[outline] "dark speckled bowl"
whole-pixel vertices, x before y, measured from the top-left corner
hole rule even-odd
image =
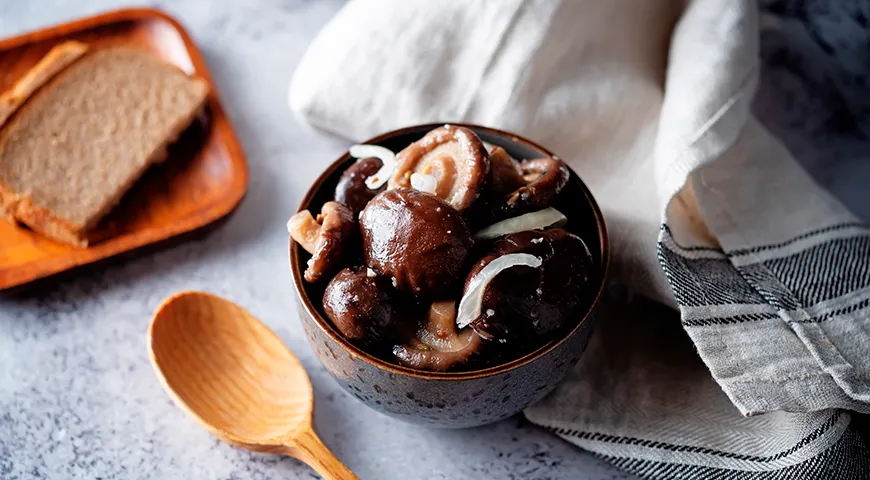
[[[321,301],[324,286],[305,284],[302,276],[309,255],[291,240],[289,250],[292,275],[299,302],[299,314],[307,336],[320,360],[342,387],[370,407],[405,421],[440,427],[458,428],[475,426],[497,421],[516,414],[551,391],[581,357],[596,320],[595,313],[609,261],[609,243],[601,212],[588,189],[573,171],[563,198],[573,199],[567,228],[585,240],[597,262],[598,276],[594,279],[585,312],[569,332],[520,358],[498,366],[480,370],[446,373],[422,371],[392,364],[364,352],[347,341],[332,325],[323,313]],[[472,125],[463,125],[477,133],[483,141],[503,147],[516,159],[533,158],[552,155],[549,151],[527,140],[503,131]],[[299,208],[319,212],[322,204],[330,200],[340,175],[354,160],[346,152],[316,180],[303,199]],[[432,124],[405,128],[378,136],[364,143],[381,145],[397,152],[440,124]]]

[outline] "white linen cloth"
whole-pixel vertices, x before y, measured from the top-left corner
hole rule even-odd
[[[640,476],[654,478],[870,478],[870,452],[850,426],[853,411],[870,413],[870,231],[808,176],[776,139],[751,117],[750,106],[759,74],[757,10],[750,0],[637,1],[631,0],[351,0],[315,39],[293,76],[289,102],[300,123],[357,142],[388,130],[419,123],[465,121],[513,131],[547,146],[570,164],[592,190],[603,209],[613,246],[613,277],[629,288],[680,312],[613,293],[604,304],[607,314],[576,369],[554,394],[525,412],[528,419]]]

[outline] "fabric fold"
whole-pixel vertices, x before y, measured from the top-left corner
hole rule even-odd
[[[611,288],[604,299],[602,314],[608,318],[593,335],[581,362],[555,393],[526,411],[529,420],[546,428],[568,441],[601,456],[619,467],[645,478],[765,478],[865,478],[870,472],[867,447],[854,431],[852,414],[838,408],[807,413],[774,412],[750,417],[741,416],[698,358],[693,343],[680,328],[677,313],[639,297]]]

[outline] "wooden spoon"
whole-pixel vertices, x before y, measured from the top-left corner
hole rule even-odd
[[[227,300],[203,292],[184,292],[175,295],[165,301],[155,314],[149,332],[150,357],[158,376],[172,399],[201,425],[224,442],[253,451],[290,455],[306,463],[327,479],[358,479],[355,475],[337,459],[319,439],[313,429],[313,390],[303,366],[277,336],[271,330],[242,308]]]

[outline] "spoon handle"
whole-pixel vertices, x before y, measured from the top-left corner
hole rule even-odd
[[[308,465],[318,473],[326,480],[359,480],[357,476],[350,470],[325,446],[312,429],[309,429],[294,439],[293,444],[287,445],[290,455],[302,461]]]

